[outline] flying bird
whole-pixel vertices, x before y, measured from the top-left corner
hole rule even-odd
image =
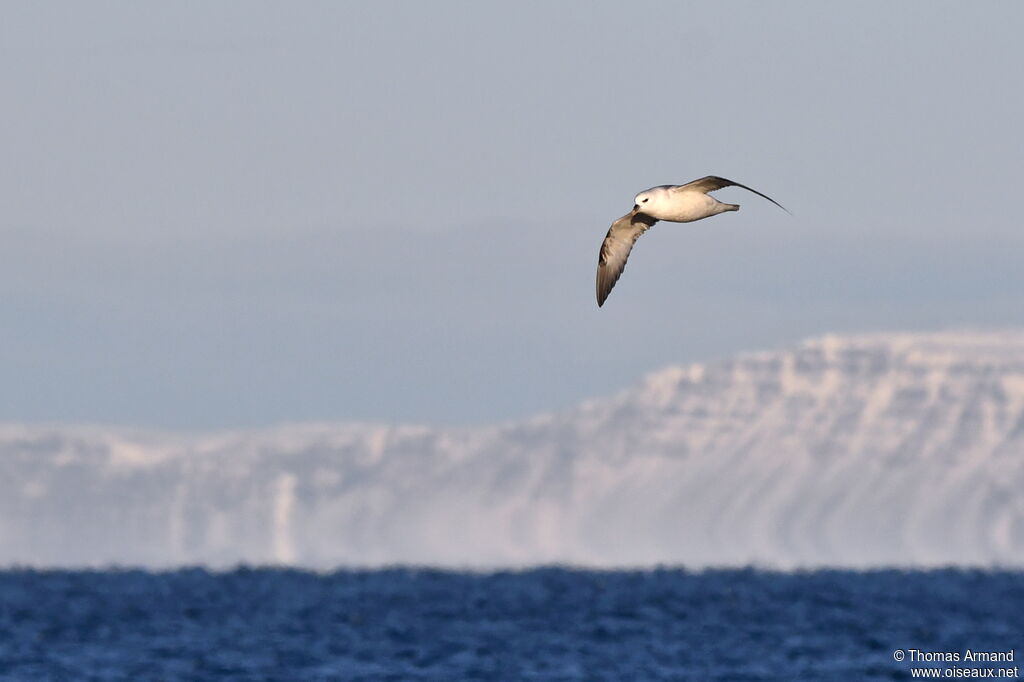
[[[630,252],[637,239],[660,220],[680,223],[691,222],[726,212],[739,210],[740,205],[722,203],[707,193],[731,186],[740,187],[764,198],[788,212],[783,206],[766,195],[742,184],[716,176],[708,176],[682,185],[664,185],[651,188],[636,195],[633,208],[630,212],[613,222],[601,246],[597,270],[596,290],[598,306],[602,306],[623,271]]]

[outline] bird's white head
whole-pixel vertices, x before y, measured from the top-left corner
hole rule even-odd
[[[644,212],[645,209],[651,209],[660,202],[662,195],[665,191],[664,188],[656,187],[644,191],[636,195],[634,199],[634,203],[640,211]]]

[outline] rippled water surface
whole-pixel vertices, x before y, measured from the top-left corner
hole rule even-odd
[[[895,649],[962,652],[965,648],[1019,652],[1024,642],[1024,574],[1016,572],[940,571],[823,571],[789,574],[740,569],[692,573],[674,570],[602,572],[552,568],[520,572],[472,573],[401,569],[324,573],[248,568],[219,574],[197,569],[155,573],[138,571],[44,572],[10,570],[0,573],[0,680],[787,680],[911,680],[909,661],[895,661]]]

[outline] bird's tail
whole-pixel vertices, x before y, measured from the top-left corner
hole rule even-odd
[[[723,212],[732,211],[737,211],[740,209],[740,205],[736,204],[724,204],[724,207]]]

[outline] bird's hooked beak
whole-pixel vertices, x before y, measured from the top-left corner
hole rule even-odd
[[[634,204],[632,211],[635,212],[639,211],[639,206],[638,204]]]

